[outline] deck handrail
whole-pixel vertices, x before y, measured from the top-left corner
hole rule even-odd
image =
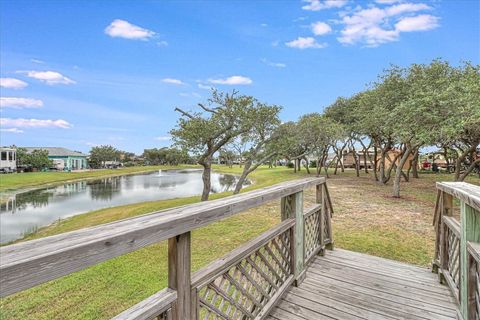
[[[464,182],[437,182],[437,197],[434,214],[434,225],[436,232],[435,256],[432,265],[433,271],[439,273],[441,282],[446,283],[455,297],[459,305],[458,319],[478,319],[480,315],[480,201],[480,187]],[[454,199],[458,200],[460,204],[460,211],[455,214]]]
[[[233,307],[237,307],[247,315],[263,318],[282,293],[278,288],[287,286],[293,281],[301,281],[305,271],[303,266],[311,256],[333,243],[330,220],[333,210],[324,177],[316,177],[290,181],[244,193],[215,200],[160,211],[97,226],[6,246],[0,248],[0,297],[6,296],[83,269],[101,262],[133,251],[151,244],[168,239],[168,288],[162,290],[119,315],[115,319],[148,319],[152,318],[195,319],[202,307],[209,307],[215,312],[220,312],[213,301],[208,305],[208,295],[201,297],[205,290],[213,290]],[[282,223],[264,234],[233,252],[225,265],[219,268],[219,262],[214,262],[192,277],[190,262],[191,231],[249,209],[281,198]],[[225,271],[237,266],[239,260],[249,266],[242,276],[248,278],[251,273],[262,273],[265,267],[275,278],[261,280],[270,282],[271,288],[251,310],[238,304],[218,287],[227,275]],[[316,201],[318,205],[305,217],[303,213],[303,189],[316,186]],[[236,288],[248,296],[241,288]],[[253,300],[260,297],[249,297]],[[303,253],[308,252],[309,258]]]

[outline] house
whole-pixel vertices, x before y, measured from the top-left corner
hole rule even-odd
[[[87,155],[80,152],[70,150],[65,148],[59,147],[26,147],[27,154],[35,150],[44,150],[48,151],[48,158],[52,160],[54,164],[54,168],[58,170],[78,170],[87,168]]]
[[[373,165],[374,153],[373,148],[369,148],[365,154],[362,149],[355,152],[359,161],[359,165],[360,169],[364,169],[366,163],[368,169],[373,168],[374,164]],[[355,159],[352,150],[344,150],[343,159],[342,159],[344,167],[349,168],[355,168]],[[388,168],[390,167],[393,160],[401,151],[397,149],[393,149],[387,152],[387,156],[385,162],[385,167]],[[414,158],[411,153],[408,157],[404,167],[405,171],[409,169]],[[377,154],[377,166],[379,166],[380,156],[380,150]],[[395,163],[397,164],[401,161],[398,157]]]
[[[17,172],[16,171],[16,149],[10,148],[2,148],[4,147],[0,148],[0,172],[5,173]]]

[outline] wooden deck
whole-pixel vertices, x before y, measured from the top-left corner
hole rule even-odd
[[[339,249],[332,251],[327,250],[325,256],[317,256],[308,267],[305,280],[297,287],[292,286],[282,299],[272,311],[267,319],[274,320],[361,319],[430,319],[434,320],[451,319],[456,319],[456,302],[447,286],[439,284],[438,275],[433,273],[428,269],[376,257]]]

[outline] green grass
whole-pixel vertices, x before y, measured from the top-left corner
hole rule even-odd
[[[425,175],[408,183],[402,183],[403,199],[390,198],[391,186],[382,186],[374,182],[370,175],[363,174],[357,179],[351,170],[328,179],[328,184],[335,210],[333,223],[335,246],[426,266],[432,259],[434,235],[431,224],[435,195],[434,183],[438,180],[451,180],[451,175]],[[167,279],[167,245],[162,242],[102,263],[89,268],[5,298],[0,301],[0,319],[107,319],[165,287]],[[192,269],[196,270],[270,228],[279,222],[279,201],[275,201],[194,231],[192,238]],[[199,201],[199,197],[186,198],[142,203],[100,210],[76,216],[40,230],[26,239],[37,238],[113,221],[146,213]],[[246,189],[251,190],[287,180],[305,176],[305,171],[295,174],[291,169],[281,168],[269,169],[264,167],[251,174],[255,184]],[[215,166],[217,172],[239,173],[242,169]],[[314,190],[306,190],[305,203],[314,201]],[[223,197],[230,193],[214,194],[211,199]],[[478,178],[472,178],[469,182],[478,183]]]
[[[138,167],[130,167],[115,169],[106,169],[76,172],[37,172],[0,175],[0,192],[4,191],[43,186],[53,184],[87,179],[108,177],[143,172],[153,171],[161,169],[167,169],[180,168],[173,166],[140,166]],[[188,166],[180,166],[184,168]]]

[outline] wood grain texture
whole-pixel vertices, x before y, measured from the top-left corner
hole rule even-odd
[[[436,185],[437,189],[441,190],[457,198],[466,204],[478,211],[480,211],[480,186],[478,186],[464,182],[437,182]]]
[[[160,291],[146,299],[126,310],[112,319],[113,320],[144,320],[155,319],[159,315],[167,311],[176,300],[177,298],[177,291],[167,288]]]
[[[174,208],[119,221],[48,237],[7,246],[0,248],[0,296],[6,296],[11,294],[83,269],[111,258],[125,254],[154,243],[171,238],[228,217],[240,212],[276,199],[299,192],[306,188],[325,182],[325,178],[308,178],[283,183],[241,194],[220,199]]]
[[[305,281],[296,288],[292,287],[277,305],[270,314],[272,318],[280,320],[295,319],[313,320],[322,319],[396,319],[441,320],[456,319],[456,306],[455,301],[446,287],[438,283],[435,276],[429,270],[394,261],[339,249],[328,251],[325,257],[317,256],[307,269]]]

